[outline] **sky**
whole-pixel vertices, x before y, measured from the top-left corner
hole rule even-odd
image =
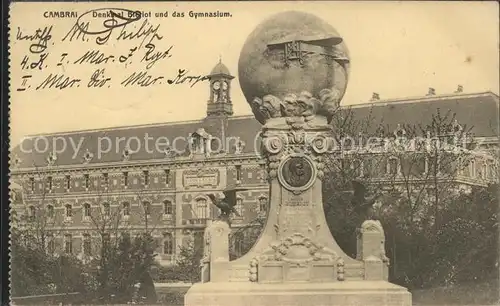
[[[247,115],[251,112],[238,84],[237,72],[239,54],[247,37],[259,23],[277,13],[289,10],[298,10],[314,14],[331,24],[343,38],[350,52],[351,69],[346,93],[341,103],[348,105],[368,102],[373,92],[379,93],[381,99],[424,96],[430,86],[435,88],[437,94],[452,94],[460,83],[467,93],[490,91],[499,94],[499,32],[498,5],[494,2],[332,2],[281,2],[277,3],[251,2],[244,3],[202,2],[119,4],[113,2],[113,6],[155,12],[170,12],[170,18],[150,18],[149,22],[161,25],[158,31],[164,38],[155,43],[157,50],[165,50],[172,44],[171,58],[158,61],[148,73],[173,78],[178,69],[187,69],[194,75],[207,75],[220,58],[234,76],[231,93],[235,115]],[[16,3],[11,9],[11,144],[19,143],[23,136],[28,135],[120,126],[200,119],[205,116],[209,90],[208,82],[199,83],[192,87],[186,84],[173,86],[131,87],[124,88],[118,84],[133,71],[143,71],[144,65],[134,62],[126,68],[117,64],[99,67],[90,65],[56,65],[62,53],[74,60],[88,50],[96,49],[118,56],[126,53],[132,45],[127,42],[113,42],[101,47],[91,42],[60,42],[62,38],[75,22],[75,18],[53,19],[44,18],[42,12],[70,10],[80,14],[107,4],[71,3]],[[48,49],[47,68],[32,73],[33,86],[52,72],[83,79],[82,86],[78,88],[15,91],[21,82],[21,76],[26,73],[20,65],[29,48],[30,42],[16,40],[17,27],[23,33],[29,33],[53,24],[52,35],[53,44]],[[86,88],[87,80],[97,68],[103,68],[112,79],[110,88]],[[173,18],[172,12],[185,12],[186,17],[191,10],[198,12],[221,10],[232,13],[232,18]]]

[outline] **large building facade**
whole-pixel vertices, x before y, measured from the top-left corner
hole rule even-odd
[[[248,189],[239,193],[236,208],[242,217],[233,217],[232,226],[237,228],[265,215],[268,207],[268,187],[264,160],[259,155],[259,135],[262,125],[251,116],[232,116],[231,83],[234,77],[220,61],[208,75],[210,92],[207,103],[207,116],[200,120],[71,132],[46,135],[35,135],[24,140],[11,154],[12,186],[18,186],[19,192],[12,198],[12,218],[23,216],[27,222],[35,222],[41,218],[50,233],[47,246],[51,251],[72,253],[79,256],[92,256],[94,240],[99,239],[99,229],[106,228],[134,233],[149,229],[158,242],[158,259],[165,265],[174,262],[180,246],[189,239],[201,240],[206,223],[219,213],[207,197],[207,193],[219,193],[229,186],[239,185]],[[477,143],[477,158],[456,178],[466,185],[484,185],[496,179],[499,113],[499,97],[489,92],[473,94],[458,92],[448,95],[437,95],[432,90],[426,96],[393,100],[380,100],[376,94],[370,102],[353,106],[352,111],[358,119],[369,115],[377,120],[382,119],[388,128],[396,130],[400,124],[420,123],[428,120],[437,109],[453,111],[460,126],[471,126]],[[65,151],[57,150],[62,143],[69,144]],[[79,144],[77,151],[71,149],[70,143]],[[386,172],[393,173],[389,165]]]

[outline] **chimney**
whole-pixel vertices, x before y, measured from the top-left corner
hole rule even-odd
[[[463,91],[463,86],[462,85],[458,85],[456,90],[455,93],[462,93]]]
[[[431,87],[428,89],[427,97],[428,96],[432,96],[436,94],[435,89]]]
[[[372,95],[372,97],[370,101],[375,101],[380,100],[380,98],[379,94],[374,92]]]

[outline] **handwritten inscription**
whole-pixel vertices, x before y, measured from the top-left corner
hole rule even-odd
[[[192,86],[209,79],[206,75],[194,73],[189,69],[175,65],[175,46],[169,42],[161,23],[151,20],[152,13],[119,8],[99,8],[82,12],[73,12],[64,17],[76,19],[70,27],[62,28],[58,24],[46,25],[31,28],[17,27],[15,34],[16,52],[24,52],[19,63],[12,63],[19,67],[23,74],[17,84],[17,91],[38,90],[69,90],[77,88],[96,90],[113,87],[132,87],[139,88],[155,86]],[[168,69],[153,71],[159,62],[165,62]],[[64,46],[68,46],[67,51],[60,52]],[[44,14],[44,18],[52,18],[48,15]],[[163,16],[168,17],[168,11]]]

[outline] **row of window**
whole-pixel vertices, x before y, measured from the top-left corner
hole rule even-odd
[[[150,176],[149,171],[143,171],[142,177],[144,186],[148,186],[150,183]],[[122,172],[122,181],[124,186],[127,187],[129,186],[129,172]],[[109,177],[108,173],[102,173],[102,181],[104,188],[109,187]],[[164,182],[166,186],[170,186],[170,170],[164,170]],[[47,190],[53,190],[53,177],[51,176],[46,177]],[[91,184],[89,174],[84,174],[84,188],[89,189]],[[71,187],[71,176],[66,174],[65,179],[65,189],[70,191]],[[33,193],[35,190],[35,178],[31,177],[29,180],[30,184],[30,188]]]
[[[209,206],[206,198],[200,198],[196,200],[194,212],[194,217],[198,219],[207,219],[209,212]],[[259,212],[267,212],[268,201],[267,197],[262,196],[258,198],[259,204]],[[241,217],[244,215],[243,206],[243,198],[237,198],[235,208],[235,209]]]
[[[196,201],[194,213],[195,218],[202,219],[208,218],[209,209],[209,205],[206,198],[200,198]],[[173,203],[169,200],[165,200],[163,203],[163,215],[172,215],[174,212],[174,208]],[[259,199],[259,212],[267,212],[268,201],[267,197],[261,196]],[[120,207],[121,211],[120,212],[122,216],[127,217],[130,215],[130,202],[123,202]],[[84,218],[90,218],[92,214],[91,205],[87,203],[82,204],[83,215]],[[243,206],[243,198],[237,198],[235,209],[240,215],[244,215]],[[72,204],[65,204],[65,218],[72,218],[74,212]],[[102,212],[104,216],[110,216],[111,212],[110,203],[102,203]],[[151,203],[145,201],[141,204],[144,210],[144,214],[147,216],[151,214]],[[55,217],[54,205],[47,205],[47,217],[51,219]],[[28,217],[33,220],[36,215],[36,207],[32,205],[28,207]]]
[[[163,203],[163,213],[166,215],[172,215],[174,212],[173,202],[166,200]],[[121,210],[120,213],[127,218],[130,214],[130,202],[123,202],[121,206]],[[91,218],[91,206],[89,203],[85,203],[82,205],[83,213],[83,217],[87,218]],[[65,207],[65,214],[66,218],[73,218],[73,208],[71,204],[67,204]],[[102,203],[103,214],[106,216],[110,216],[111,214],[110,203]],[[144,201],[142,205],[145,215],[150,215],[151,211],[151,203]],[[54,206],[49,204],[47,207],[47,218],[55,218]],[[28,215],[30,219],[34,219],[36,215],[36,208],[32,205],[28,207]]]
[[[454,160],[443,162],[440,161],[439,156],[437,161],[431,162],[426,158],[408,161],[402,161],[395,157],[382,161],[383,171],[388,175],[400,175],[402,171],[411,171],[420,174],[428,173],[428,172],[433,165],[437,163],[440,168],[439,171],[446,171],[447,168],[451,168],[453,163],[459,160]],[[494,179],[497,170],[493,161],[483,162],[478,166],[476,160],[471,159],[465,169],[461,170],[462,172],[465,170],[469,172],[469,176],[485,179]],[[362,176],[367,173],[374,170],[369,168],[374,166],[374,160],[344,160],[351,170],[353,170],[357,176]]]
[[[172,255],[174,252],[174,241],[172,233],[164,233],[161,245],[163,255]],[[90,234],[82,234],[82,246],[81,253],[87,256],[92,256],[92,239]],[[71,234],[64,235],[63,249],[64,253],[69,254],[73,254],[75,250],[74,251],[73,244],[73,238]],[[56,241],[53,236],[49,236],[47,240],[47,251],[52,254],[56,252]],[[108,243],[110,238],[106,233],[103,237],[103,244]]]

